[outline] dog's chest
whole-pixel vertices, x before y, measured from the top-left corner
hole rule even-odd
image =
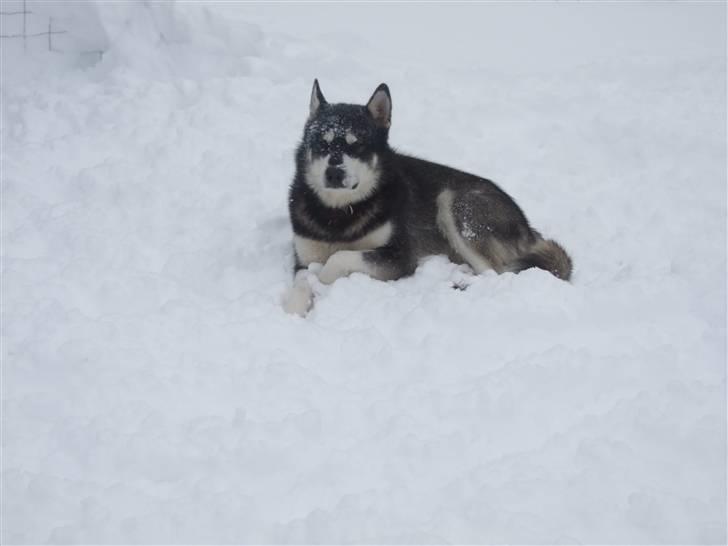
[[[388,243],[392,235],[392,226],[391,222],[386,222],[377,228],[369,232],[362,237],[353,241],[343,242],[332,242],[324,241],[303,237],[299,235],[294,235],[294,245],[298,259],[301,265],[306,266],[312,263],[316,263],[325,264],[329,257],[338,251],[343,250],[361,250],[359,251],[372,250],[384,246]]]

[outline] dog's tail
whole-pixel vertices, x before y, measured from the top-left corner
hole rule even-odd
[[[566,281],[570,280],[573,268],[572,260],[563,247],[553,240],[547,240],[539,237],[534,245],[524,254],[516,260],[515,269],[517,271],[535,267],[548,271],[558,278]]]

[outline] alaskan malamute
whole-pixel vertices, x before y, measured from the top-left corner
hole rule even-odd
[[[321,264],[316,274],[321,283],[328,284],[353,272],[360,272],[381,280],[393,280],[413,273],[421,257],[443,253],[455,262],[468,264],[476,274],[491,268],[497,272],[516,272],[535,266],[567,281],[572,273],[572,261],[563,248],[553,240],[545,239],[530,226],[524,214],[515,201],[492,181],[445,166],[398,153],[389,146],[388,135],[391,122],[392,102],[387,84],[379,85],[366,105],[328,104],[315,80],[310,101],[310,112],[296,156],[296,170],[289,194],[289,211],[294,234],[295,280],[283,306],[289,312],[305,315],[313,302],[308,265]]]

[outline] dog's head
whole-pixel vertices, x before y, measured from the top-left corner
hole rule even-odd
[[[338,104],[329,104],[324,97],[316,79],[311,93],[309,118],[306,122],[299,160],[303,162],[303,172],[305,181],[329,207],[343,207],[365,199],[375,191],[380,179],[380,155],[387,150],[387,142],[392,107],[390,94],[386,84],[379,85],[366,105]]]

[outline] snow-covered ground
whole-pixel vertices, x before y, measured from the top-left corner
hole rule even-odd
[[[29,3],[38,21],[49,15],[70,33],[56,37],[60,52],[44,52],[41,38],[24,55],[18,41],[3,41],[2,144],[2,543],[721,543],[726,541],[726,9],[723,3],[625,3],[428,5],[53,3]],[[384,283],[356,274],[322,290],[307,319],[284,315],[279,302],[291,279],[291,235],[287,215],[287,189],[314,76],[330,101],[364,102],[381,80],[390,84],[394,106],[391,143],[399,149],[496,179],[521,205],[536,228],[564,244],[575,260],[571,285],[538,270],[473,278],[467,291],[452,290],[452,282],[469,275],[439,256],[424,261],[413,278]],[[102,62],[91,67],[84,50],[106,49]]]

